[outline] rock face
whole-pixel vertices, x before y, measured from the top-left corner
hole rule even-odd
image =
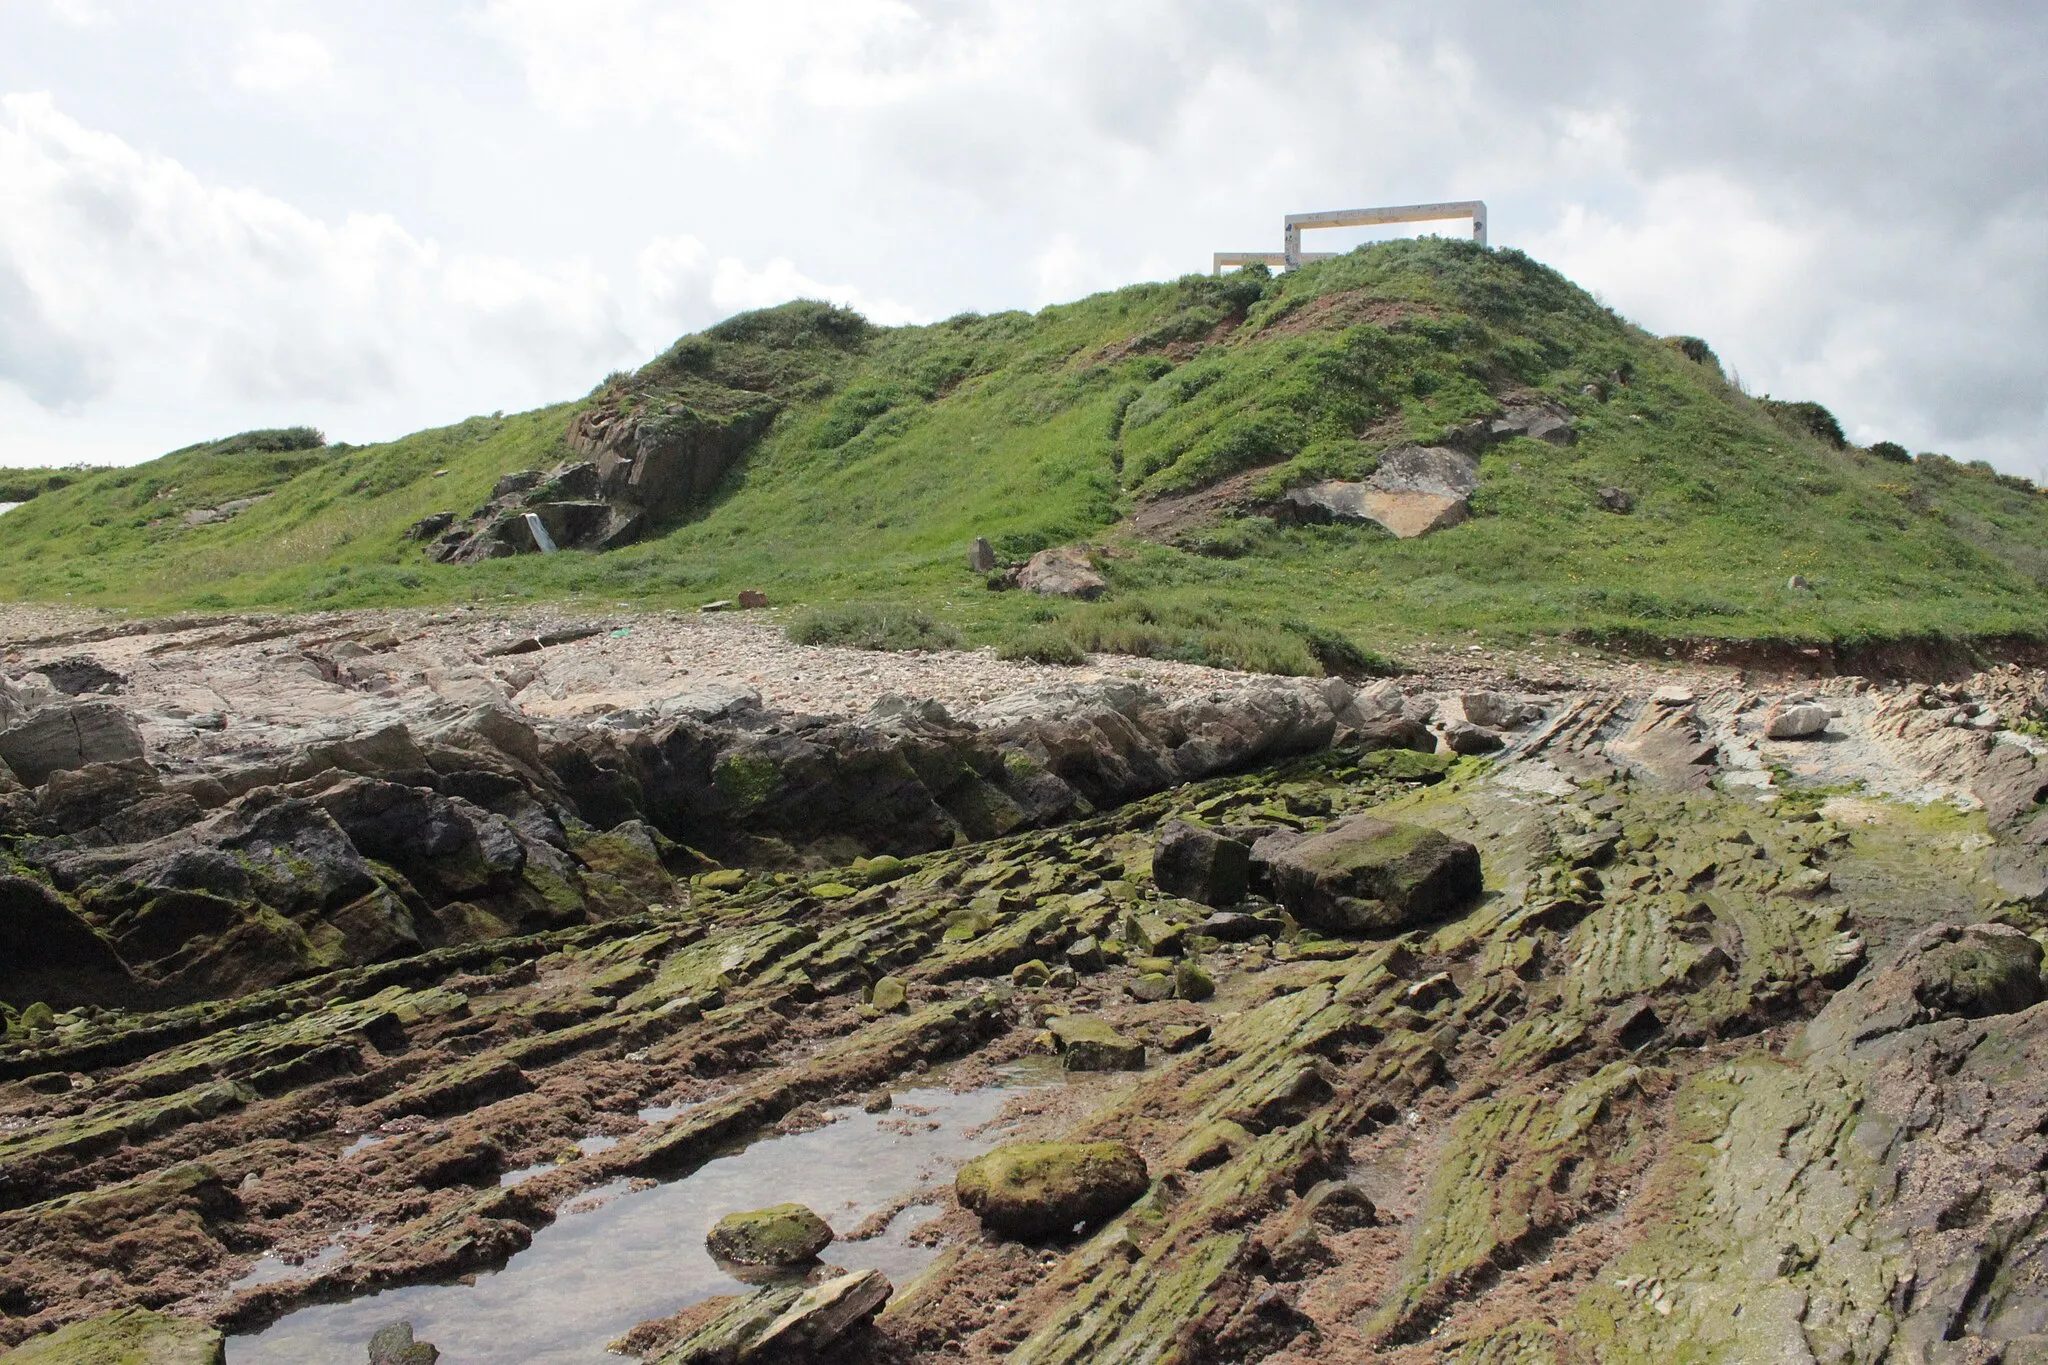
[[[835,1277],[815,1286],[773,1285],[741,1298],[711,1301],[699,1321],[653,1360],[653,1365],[746,1365],[755,1361],[785,1364],[831,1358],[824,1353],[848,1333],[871,1319],[887,1302],[894,1288],[880,1271],[870,1270]]]
[[[706,1236],[707,1247],[716,1257],[745,1266],[792,1266],[814,1261],[820,1252],[834,1240],[834,1233],[824,1220],[806,1206],[792,1202],[766,1208],[730,1214],[721,1219]]]
[[[7,1360],[25,1365],[223,1365],[225,1358],[223,1335],[217,1330],[190,1318],[168,1316],[138,1308],[130,1308],[74,1323],[48,1335],[32,1339],[8,1353]]]
[[[1441,917],[1463,907],[1480,893],[1482,884],[1479,854],[1473,845],[1429,829],[1361,816],[1289,845],[1271,858],[1270,874],[1279,899],[1303,923],[1328,932],[1343,934],[1386,933],[1419,921]]]
[[[144,757],[142,734],[132,717],[120,706],[107,702],[46,705],[0,733],[0,758],[26,785],[40,786],[52,773],[78,769],[94,763],[112,763]]]
[[[1365,482],[1326,481],[1288,491],[1276,513],[1285,519],[1309,522],[1375,523],[1400,538],[1413,538],[1460,523],[1469,516],[1469,496],[1478,486],[1478,464],[1471,456],[1446,447],[1401,446],[1385,452],[1377,469]]]
[[[1176,820],[1164,828],[1154,848],[1153,879],[1162,891],[1214,907],[1226,908],[1243,901],[1248,890],[1250,846],[1213,830]]]
[[[1149,1188],[1149,1174],[1139,1152],[1123,1143],[1010,1142],[966,1164],[955,1179],[956,1194],[962,1206],[977,1214],[985,1227],[1008,1236],[1029,1240],[1066,1235],[1078,1224],[1095,1224],[1123,1210]]]
[[[1082,547],[1069,545],[1055,547],[1035,553],[1018,574],[1018,585],[1040,595],[1092,600],[1105,592],[1109,584],[1096,570],[1088,552]]]

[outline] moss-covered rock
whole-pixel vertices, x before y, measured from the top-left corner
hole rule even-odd
[[[745,1266],[788,1266],[809,1263],[834,1240],[834,1233],[821,1217],[801,1204],[790,1202],[765,1208],[728,1214],[708,1232],[705,1243],[714,1256]]]
[[[225,1359],[222,1333],[204,1323],[130,1307],[72,1324],[48,1335],[32,1339],[8,1354],[7,1360],[25,1365],[222,1365]]]
[[[956,1197],[991,1230],[1013,1237],[1035,1239],[1068,1233],[1078,1225],[1097,1223],[1131,1205],[1149,1186],[1149,1174],[1140,1153],[1125,1143],[1014,1142],[1005,1145],[966,1164],[955,1179]]]
[[[1145,1064],[1145,1046],[1119,1033],[1097,1015],[1071,1014],[1053,1018],[1047,1026],[1061,1055],[1064,1069],[1072,1071],[1140,1070]]]
[[[1451,913],[1478,896],[1482,888],[1481,862],[1476,847],[1428,828],[1361,815],[1291,844],[1271,857],[1269,868],[1278,897],[1302,925],[1337,934],[1383,933]]]

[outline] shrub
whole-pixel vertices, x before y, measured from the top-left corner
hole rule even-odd
[[[320,430],[309,426],[297,426],[288,428],[251,430],[212,443],[216,452],[222,454],[287,452],[319,449],[326,445],[326,438]]]
[[[1888,441],[1880,441],[1869,447],[1869,453],[1877,458],[1890,462],[1908,464],[1912,463],[1912,456],[1902,445]]]
[[[1002,642],[997,649],[998,657],[1007,660],[1066,666],[1080,665],[1086,662],[1086,653],[1071,639],[1054,626],[1041,625],[1027,631],[1021,636]]]
[[[949,649],[959,645],[959,636],[953,629],[917,610],[884,604],[848,603],[813,608],[796,618],[787,629],[787,636],[795,643],[805,645],[832,645],[856,648],[893,651]]]
[[[1667,342],[1692,362],[1707,366],[1720,373],[1721,367],[1717,356],[1710,346],[1701,338],[1683,335],[1668,338]]]
[[[1760,402],[1767,412],[1781,424],[1816,437],[1837,449],[1844,449],[1848,442],[1835,416],[1821,404],[1809,401],[1788,402],[1770,399],[1767,395]]]

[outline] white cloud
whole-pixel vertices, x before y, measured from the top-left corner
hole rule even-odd
[[[233,74],[234,83],[244,89],[260,93],[279,94],[325,82],[332,73],[333,62],[328,47],[320,38],[304,32],[264,32],[253,35],[244,41]]]
[[[586,260],[541,267],[506,256],[449,251],[382,214],[351,214],[329,223],[262,192],[209,184],[179,163],[79,125],[43,96],[0,97],[0,385],[45,412],[116,424],[146,416],[163,435],[135,452],[139,458],[178,443],[169,432],[207,434],[267,420],[314,420],[347,437],[388,436],[477,411],[520,408],[582,390],[608,368],[641,360],[686,327],[700,327],[729,312],[803,295],[845,302],[886,323],[911,319],[905,306],[811,279],[783,258],[754,270],[735,257],[714,261],[688,237],[657,240],[640,253],[637,287],[622,295]],[[0,462],[50,457],[48,450],[8,447]]]

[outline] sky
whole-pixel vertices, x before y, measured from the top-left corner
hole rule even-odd
[[[570,398],[729,313],[801,296],[833,299],[889,324],[1047,304],[1205,269],[1215,249],[1277,250],[1286,212],[1483,198],[1492,241],[1547,261],[1653,332],[1703,335],[1752,392],[1825,402],[1860,443],[1886,439],[2048,479],[2048,7],[2037,4],[1594,0],[1410,0],[448,0],[179,0],[0,0],[0,465],[130,462],[251,427],[309,423],[353,443]],[[1345,249],[1371,233],[1311,233],[1307,250]]]

